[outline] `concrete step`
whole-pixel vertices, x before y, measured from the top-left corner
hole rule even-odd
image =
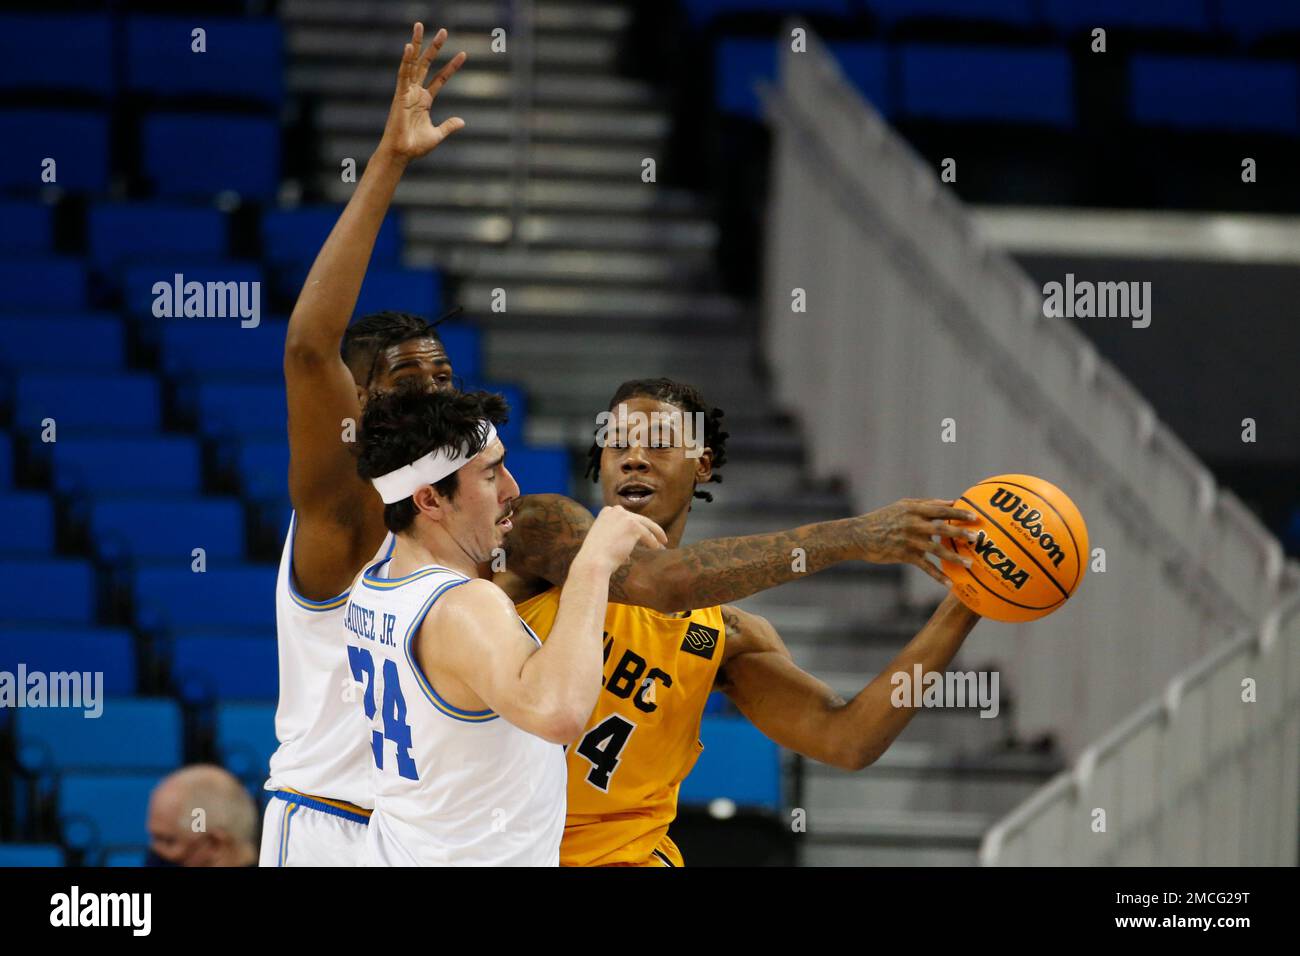
[[[470,30],[490,31],[499,26],[511,29],[500,0],[459,0],[445,9],[435,10],[419,0],[281,0],[278,6],[280,19],[289,24],[331,24],[356,29],[381,28],[408,32],[398,34],[398,51],[409,34],[410,26],[417,21],[424,22],[429,33],[445,25],[449,31]],[[534,25],[539,34],[552,31],[566,35],[581,33],[620,35],[630,22],[630,10],[616,3],[569,3],[548,1],[534,5]]]
[[[655,91],[647,83],[618,77],[567,72],[538,71],[534,79],[531,99],[535,107],[554,106],[560,108],[587,106],[641,109],[659,106]],[[373,99],[381,108],[392,100],[397,63],[365,65],[318,62],[293,62],[286,69],[287,88],[290,93],[314,99],[359,98]],[[511,78],[507,72],[466,67],[437,99],[438,112],[451,115],[472,109],[473,103],[493,103],[504,107],[511,101]]]
[[[966,844],[951,846],[917,846],[878,844],[842,844],[834,841],[828,842],[801,840],[798,844],[798,865],[809,867],[864,867],[869,866],[892,867],[906,866],[925,867],[961,867],[978,865],[978,843],[973,847]]]
[[[909,761],[893,763],[882,760],[860,772],[848,772],[809,761],[804,762],[802,801],[812,815],[828,810],[836,811],[869,808],[876,811],[972,813],[997,816],[1009,811],[1049,779],[1058,767],[1055,762],[1040,759],[1038,769],[1021,768],[999,769],[994,766],[979,768],[975,761],[953,757],[918,766]]]
[[[409,22],[400,27],[355,22],[346,24],[297,23],[287,30],[285,47],[296,63],[320,62],[389,65],[395,70],[401,56],[402,44],[409,39]],[[614,69],[618,51],[619,38],[604,32],[573,35],[539,32],[535,37],[532,55],[535,68],[543,70],[585,70],[609,72]],[[508,70],[521,51],[519,35],[507,21],[482,28],[448,27],[449,37],[430,74],[462,49],[468,55],[466,69],[487,70]],[[495,50],[492,29],[505,28],[504,49]],[[426,23],[426,37],[437,28],[431,23]]]
[[[652,194],[658,184],[642,182],[642,163],[647,158],[658,159],[659,152],[648,144],[562,142],[539,139],[528,144],[527,170],[530,177],[580,177],[618,184],[640,186]],[[508,174],[516,167],[516,150],[510,139],[471,131],[472,112],[465,128],[436,152],[437,169],[462,173]],[[327,132],[320,136],[320,165],[334,176],[343,158],[356,158],[359,163],[373,152],[377,142],[377,136]],[[457,111],[450,107],[437,113],[439,117],[456,115]]]
[[[702,323],[733,322],[741,316],[741,305],[734,299],[719,294],[607,287],[595,289],[579,284],[569,285],[526,283],[498,286],[477,279],[461,282],[457,300],[468,312],[490,312],[496,302],[503,302],[505,312],[541,319],[554,315],[586,315],[610,323],[624,323],[656,318],[666,314],[693,315]],[[499,288],[504,294],[504,298],[496,292]]]
[[[998,817],[988,814],[970,813],[882,810],[863,808],[812,811],[808,810],[806,836],[814,840],[831,840],[863,846],[882,845],[905,846],[936,846],[948,848],[977,849],[983,835]]]
[[[530,110],[524,119],[533,141],[623,141],[648,143],[656,147],[668,133],[670,124],[667,116],[659,110],[614,110],[570,107],[562,109],[544,108]],[[363,136],[376,143],[383,129],[387,114],[382,103],[369,99],[362,101],[332,101],[320,104],[316,112],[316,127],[324,133]],[[510,138],[518,131],[520,119],[514,110],[507,107],[476,104],[466,117],[466,128],[455,135],[458,141],[472,137]],[[448,103],[440,96],[436,111],[440,116]]]
[[[539,247],[569,250],[588,249],[672,253],[708,253],[717,243],[717,227],[713,222],[691,219],[665,220],[649,215],[626,215],[612,216],[532,213],[522,216],[517,241]],[[432,212],[411,208],[404,215],[404,235],[409,242],[452,248],[472,244],[504,244],[512,239],[512,224],[509,215],[484,212]]]
[[[711,256],[706,252],[690,251],[681,253],[661,251],[637,252],[555,249],[515,249],[486,246],[446,247],[439,244],[413,241],[407,243],[404,260],[412,266],[437,265],[455,274],[499,285],[518,282],[582,283],[589,286],[673,287],[678,289],[711,288],[713,281]]]

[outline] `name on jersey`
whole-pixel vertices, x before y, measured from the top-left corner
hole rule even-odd
[[[376,628],[376,610],[349,601],[346,611],[345,624],[347,629],[362,639],[376,641],[382,645],[395,647],[394,631],[396,622],[396,615],[384,613],[378,623],[378,632]]]
[[[670,688],[673,684],[672,676],[659,667],[651,666],[648,661],[629,648],[625,649],[605,681],[604,690],[621,700],[630,700],[637,709],[645,713],[652,713],[658,708],[656,687]],[[614,636],[603,631],[603,659],[606,666],[611,658],[614,647]]]

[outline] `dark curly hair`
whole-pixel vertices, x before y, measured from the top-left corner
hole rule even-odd
[[[673,405],[686,414],[703,413],[705,426],[704,445],[713,451],[711,481],[721,483],[722,477],[718,470],[726,463],[726,444],[729,433],[722,429],[724,411],[708,404],[698,390],[691,385],[666,378],[651,378],[625,381],[617,390],[607,406],[611,411],[628,398],[643,397]],[[594,441],[588,453],[588,462],[584,477],[591,477],[594,482],[599,481],[602,448]],[[713,502],[712,493],[697,488],[693,496],[708,502]]]
[[[431,322],[418,315],[397,311],[383,311],[367,315],[357,320],[346,329],[341,343],[341,356],[359,385],[368,389],[374,376],[379,355],[389,348],[414,339],[429,338],[442,345],[436,326],[462,311],[458,306]]]
[[[424,382],[408,381],[387,392],[374,394],[366,405],[361,424],[357,469],[360,477],[367,481],[405,466],[437,449],[467,447],[472,455],[483,449],[484,437],[478,423],[485,418],[497,426],[508,420],[509,407],[502,395],[486,392],[435,391]],[[412,496],[384,506],[384,525],[395,533],[407,530],[415,519],[417,512]],[[458,473],[453,473],[432,486],[440,495],[453,500],[458,486]]]

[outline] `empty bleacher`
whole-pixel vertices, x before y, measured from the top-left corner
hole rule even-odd
[[[196,50],[191,19],[120,12],[77,16],[36,11],[0,17],[0,283],[6,288],[0,318],[0,515],[5,601],[0,616],[0,670],[102,674],[103,715],[87,720],[77,708],[0,711],[0,865],[141,864],[146,796],[159,777],[189,761],[224,761],[257,793],[268,770],[278,678],[274,604],[275,563],[288,522],[286,414],[282,366],[287,312],[343,205],[331,200],[280,203],[285,157],[286,43],[280,20],[251,17],[204,17],[205,50]],[[478,328],[449,323],[444,338],[463,382],[500,388],[512,400],[512,467],[526,488],[568,492],[574,463],[566,448],[526,442],[527,393],[512,382],[485,382]],[[435,318],[447,297],[440,269],[403,262],[400,217],[395,210],[380,234],[356,314],[397,308]],[[193,314],[174,308],[176,283],[234,283],[257,314]]]

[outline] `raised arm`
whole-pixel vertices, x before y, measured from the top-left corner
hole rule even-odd
[[[737,601],[768,588],[796,580],[843,561],[858,560],[876,563],[907,563],[918,567],[943,584],[947,578],[928,556],[961,562],[942,541],[948,537],[970,537],[970,532],[947,522],[977,520],[976,516],[944,500],[906,499],[861,516],[801,526],[792,530],[703,541],[683,548],[655,551],[638,549],[610,578],[610,600],[672,612]],[[507,589],[516,600],[529,596],[530,582],[540,580],[556,585],[564,583],[566,571],[593,519],[580,503],[560,495],[525,495],[516,506],[513,529],[506,542],[506,566],[514,582]]]
[[[844,701],[824,682],[799,668],[772,625],[763,618],[730,606],[723,609],[725,628],[724,659],[716,684],[760,731],[782,746],[816,760],[848,770],[862,770],[881,756],[912,719],[918,707],[895,707],[892,700],[894,675],[901,672],[911,677],[915,663],[926,673],[943,671],[980,618],[950,593],[924,626],[887,667],[850,701]]]
[[[442,29],[422,54],[423,25],[416,23],[411,42],[406,45],[384,133],[350,199],[315,260],[289,320],[284,353],[290,452],[289,495],[297,516],[294,568],[298,589],[309,599],[325,599],[345,589],[357,567],[383,539],[382,505],[372,489],[357,477],[354,459],[344,441],[344,420],[360,421],[357,385],[340,355],[340,345],[354,309],[378,233],[406,164],[430,151],[465,123],[455,116],[434,127],[429,112],[434,96],[465,61],[465,53],[458,53],[425,88],[422,82],[447,35]]]

